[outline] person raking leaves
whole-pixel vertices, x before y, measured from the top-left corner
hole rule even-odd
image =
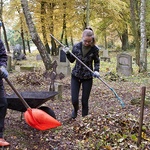
[[[68,59],[71,63],[74,63],[76,61],[74,68],[72,69],[71,78],[71,99],[73,107],[73,110],[71,114],[71,118],[75,119],[77,116],[79,108],[79,94],[81,86],[82,86],[82,96],[81,100],[82,106],[82,117],[84,117],[87,115],[88,115],[89,108],[89,104],[88,103],[91,90],[93,82],[93,76],[98,78],[100,77],[99,70],[100,64],[99,53],[99,49],[95,44],[95,37],[92,28],[87,28],[83,31],[82,36],[82,41],[74,45],[72,51],[73,54],[92,70],[93,70],[94,73],[92,73],[83,65],[73,57],[71,53],[70,54],[69,49],[68,47],[64,47],[63,50],[65,52]]]
[[[4,87],[3,80],[1,79],[9,77],[8,76],[8,72],[6,68],[7,64],[7,56],[5,48],[3,43],[1,39],[0,41],[0,146],[9,146],[10,144],[4,140],[6,139],[3,138],[4,126],[4,122],[6,114],[7,108],[7,102],[6,95]]]

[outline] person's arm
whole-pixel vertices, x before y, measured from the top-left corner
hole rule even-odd
[[[66,55],[69,61],[72,63],[75,61],[75,57],[69,52],[67,53],[66,54]],[[73,46],[72,53],[75,54],[75,46]]]
[[[7,56],[5,48],[3,43],[0,39],[0,78],[7,78],[8,76],[8,72],[6,68],[7,64]]]
[[[3,43],[0,39],[0,66],[4,66],[6,69],[7,63],[7,56],[5,48]]]
[[[99,73],[100,65],[100,61],[99,54],[99,50],[98,48],[95,52],[94,57],[94,71],[98,71]]]
[[[99,70],[100,68],[100,62],[99,55],[99,51],[98,48],[95,52],[94,57],[94,71],[93,76],[97,78],[101,77],[100,76]]]

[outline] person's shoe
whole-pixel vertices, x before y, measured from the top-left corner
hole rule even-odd
[[[0,144],[1,148],[3,146],[8,146],[11,145],[2,138],[0,138]]]
[[[72,119],[75,119],[77,116],[77,112],[74,110],[73,109],[71,116]]]

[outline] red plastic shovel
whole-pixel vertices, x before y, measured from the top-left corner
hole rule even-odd
[[[26,123],[32,127],[37,129],[40,130],[47,130],[53,128],[57,128],[55,127],[61,126],[61,123],[42,110],[40,109],[35,108],[31,108],[24,99],[15,88],[9,80],[8,78],[5,78],[6,82],[8,83],[15,93],[19,98],[24,105],[27,109],[27,110],[24,114],[24,116]]]

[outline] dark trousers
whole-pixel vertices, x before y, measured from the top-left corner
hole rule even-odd
[[[7,109],[7,101],[5,92],[4,87],[3,85],[0,85],[0,138],[2,138],[3,137],[4,123],[5,118]]]
[[[89,110],[88,102],[92,86],[93,80],[91,79],[81,79],[76,77],[72,75],[71,80],[71,90],[72,104],[74,108],[75,111],[77,112],[79,108],[79,95],[81,84],[82,86],[82,96],[81,100],[82,104],[82,115],[83,117],[87,115],[88,115],[88,108]]]

